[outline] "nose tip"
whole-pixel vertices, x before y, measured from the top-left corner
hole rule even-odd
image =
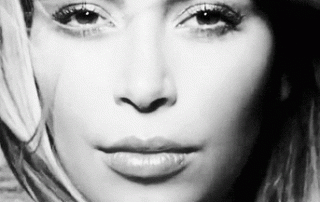
[[[126,103],[133,106],[135,109],[141,113],[150,113],[154,111],[155,111],[162,106],[168,105],[169,103],[169,102],[168,98],[161,98],[154,100],[150,102],[132,102],[130,99],[126,98],[121,98],[121,102]]]
[[[172,106],[176,103],[177,99],[175,89],[171,82],[167,81],[157,83],[156,85],[149,83],[137,85],[132,84],[127,86],[125,91],[115,96],[116,103],[120,105],[129,105],[141,113],[150,113],[155,111],[162,107],[168,107]]]

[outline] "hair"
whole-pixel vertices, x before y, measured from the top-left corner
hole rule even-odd
[[[316,27],[320,18],[320,3],[315,0],[254,0],[257,8],[268,20],[275,37],[275,50],[270,79],[267,84],[267,92],[263,106],[263,123],[259,137],[247,164],[234,185],[234,196],[236,200],[243,201],[282,202],[317,201],[320,197],[320,113],[320,55],[315,50],[320,47],[320,34]],[[21,184],[35,201],[71,201],[80,202],[85,200],[69,180],[54,152],[54,144],[47,124],[50,111],[48,106],[41,106],[39,97],[41,97],[33,72],[28,35],[32,24],[33,0],[0,0],[0,7],[0,142],[1,146],[11,168]]]
[[[32,5],[30,1],[23,1],[23,9],[27,11],[27,15],[23,15],[21,4],[18,0],[2,0],[0,3],[0,14],[1,40],[0,65],[1,69],[0,74],[0,97],[1,103],[0,108],[1,120],[0,124],[1,140],[1,146],[9,164],[15,175],[21,184],[35,201],[50,201],[54,202],[59,201],[85,201],[73,186],[59,164],[55,156],[46,125],[48,115],[48,110],[41,107],[37,88],[32,68],[32,64],[30,55],[28,33],[26,25],[31,26]]]

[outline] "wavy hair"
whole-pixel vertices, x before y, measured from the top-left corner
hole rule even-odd
[[[41,107],[30,56],[30,46],[27,28],[31,25],[32,5],[29,1],[23,1],[23,9],[27,12],[22,12],[22,8],[19,0],[1,0],[0,5],[1,48],[0,49],[0,114],[1,146],[10,166],[18,180],[32,198],[36,201],[50,201],[54,202],[63,201],[84,201],[83,199],[71,183],[59,164],[55,156],[48,131],[46,127],[46,123],[49,111],[45,107]]]

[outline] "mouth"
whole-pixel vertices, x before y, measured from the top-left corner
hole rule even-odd
[[[199,149],[199,147],[193,146],[185,146],[169,140],[160,137],[156,137],[145,141],[139,139],[135,137],[128,137],[117,142],[110,147],[104,148],[99,148],[97,149],[103,152],[103,159],[107,167],[122,176],[130,179],[148,182],[155,182],[158,180],[162,180],[170,178],[176,175],[185,169],[189,164],[194,155]]]

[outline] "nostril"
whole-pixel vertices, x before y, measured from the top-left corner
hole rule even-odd
[[[154,101],[150,104],[148,108],[146,108],[146,112],[151,112],[156,110],[160,107],[166,104],[168,100],[167,98],[161,98],[159,99],[158,99]]]
[[[141,103],[137,104],[131,101],[130,99],[126,98],[120,98],[120,100],[124,103],[128,104],[132,106],[138,111],[141,113],[150,113],[157,110],[159,108],[164,105],[168,102],[168,99],[166,98],[160,98],[155,100],[150,103]]]

